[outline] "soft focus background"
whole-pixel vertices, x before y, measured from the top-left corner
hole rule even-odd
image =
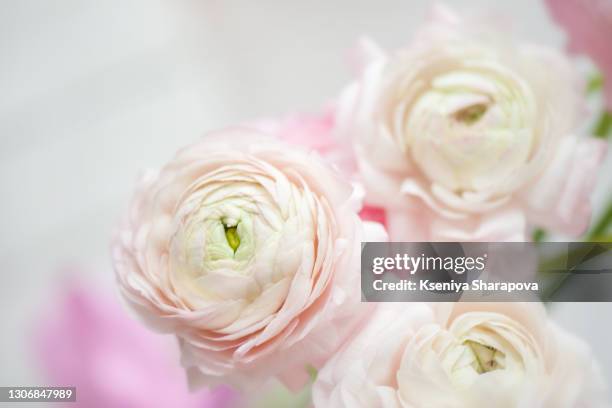
[[[0,385],[42,385],[46,382],[31,351],[36,322],[46,319],[44,312],[65,280],[66,270],[108,292],[114,291],[108,244],[114,226],[125,208],[140,169],[162,165],[180,147],[207,131],[239,122],[296,111],[313,111],[336,94],[352,75],[346,64],[347,51],[358,37],[366,33],[388,48],[403,44],[426,15],[429,1],[383,0],[369,2],[312,0],[308,1],[124,0],[101,1],[85,0],[1,0],[0,5],[0,257],[2,276],[0,287]],[[555,304],[550,309],[555,320],[589,341],[609,380],[612,376],[612,327],[606,323],[612,315],[612,304]],[[554,25],[540,1],[529,0],[496,1],[496,9],[513,21],[519,37],[560,48],[564,43],[564,34]],[[596,212],[612,194],[612,162],[610,154],[596,193]],[[490,0],[450,2],[460,10],[490,7]]]

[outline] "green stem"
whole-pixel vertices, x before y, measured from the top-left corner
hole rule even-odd
[[[605,139],[610,135],[612,128],[612,114],[608,111],[604,110],[600,115],[598,120],[595,126],[593,133],[595,137]]]
[[[590,76],[587,83],[586,92],[588,94],[593,94],[599,91],[603,88],[604,80],[603,76],[601,73],[597,72]]]
[[[542,242],[546,239],[547,234],[545,230],[541,228],[538,228],[533,231],[533,233],[532,240],[537,243]]]
[[[550,259],[545,260],[541,262],[539,267],[540,271],[545,270],[561,269],[564,265],[564,261],[569,257],[571,257],[575,254],[571,252],[567,254],[561,254],[557,256]],[[553,283],[546,291],[542,296],[542,301],[546,303],[550,302],[552,297],[559,291],[566,281],[570,278],[571,274],[567,273]]]
[[[612,200],[602,215],[591,230],[586,237],[585,241],[598,241],[606,232],[612,223]],[[563,276],[551,287],[550,287],[542,297],[543,302],[549,302],[552,297],[556,294],[571,275],[569,273]],[[567,256],[566,254],[562,254],[562,255],[548,260],[544,260],[540,265],[540,270],[550,267],[557,264]]]
[[[607,209],[604,212],[587,237],[587,240],[591,240],[596,239],[601,236],[605,233],[612,222],[612,200],[608,205]]]

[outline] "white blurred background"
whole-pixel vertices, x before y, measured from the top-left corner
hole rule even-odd
[[[160,166],[181,146],[194,140],[205,131],[256,118],[298,111],[316,111],[321,104],[336,95],[351,75],[346,63],[347,50],[365,33],[387,47],[402,45],[426,15],[429,1],[381,0],[368,2],[312,0],[306,1],[120,0],[1,0],[0,5],[0,259],[2,278],[0,286],[0,385],[37,385],[41,381],[28,350],[33,317],[39,316],[67,265],[83,265],[89,279],[111,288],[114,280],[109,259],[109,237],[127,202],[140,169]],[[612,329],[609,325],[612,304],[554,304],[552,317],[590,343],[610,380],[612,373]],[[514,20],[519,37],[561,48],[565,37],[552,23],[541,3],[535,0],[496,1],[496,10]],[[596,193],[596,210],[612,195],[612,162],[610,157]],[[493,1],[452,1],[458,9],[490,8]]]

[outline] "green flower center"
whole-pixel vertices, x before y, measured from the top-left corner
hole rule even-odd
[[[483,117],[486,112],[488,108],[485,104],[475,104],[464,108],[454,113],[454,117],[456,121],[462,122],[468,125],[472,125],[478,121]]]
[[[504,353],[492,347],[470,340],[466,340],[463,344],[469,349],[473,356],[472,367],[478,374],[481,374],[505,368],[503,364],[505,357]]]
[[[205,239],[205,244],[203,250],[203,259],[207,269],[213,269],[217,267],[209,263],[211,262],[232,260],[241,263],[247,262],[254,254],[255,246],[252,217],[247,213],[234,213],[226,216],[218,217],[212,217],[197,226],[205,231],[198,231],[197,234],[204,234]],[[240,269],[236,266],[236,270]]]
[[[240,245],[240,238],[237,231],[237,225],[235,226],[228,227],[228,226],[224,224],[225,236],[228,244],[232,249],[235,253]]]

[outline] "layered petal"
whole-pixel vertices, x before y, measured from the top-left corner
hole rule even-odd
[[[247,129],[235,128],[209,135],[197,143],[180,151],[158,174],[148,176],[137,190],[129,216],[118,232],[113,249],[115,269],[122,293],[147,324],[157,330],[174,333],[180,340],[183,365],[187,368],[192,386],[228,382],[243,388],[256,388],[259,383],[275,375],[296,390],[308,380],[307,366],[320,367],[369,313],[370,306],[359,304],[359,245],[366,233],[377,239],[387,239],[382,227],[363,226],[357,214],[361,208],[361,195],[318,155]]]
[[[387,220],[398,219],[399,225],[389,225],[392,239],[427,240],[450,239],[525,241],[532,226],[542,226],[558,232],[579,235],[590,221],[589,203],[596,172],[601,162],[603,145],[573,136],[585,118],[584,84],[571,62],[566,56],[550,48],[517,42],[489,18],[462,17],[445,6],[435,6],[429,21],[417,31],[414,40],[407,46],[386,54],[367,41],[362,48],[357,80],[340,95],[336,115],[336,139],[353,150],[357,166],[357,179],[364,184],[366,204],[384,208]],[[565,163],[559,174],[572,173],[584,177],[562,184],[550,182],[551,169]],[[533,192],[544,185],[559,192],[555,199]],[[568,157],[568,146],[574,144],[577,149],[572,156]],[[573,211],[573,219],[567,219],[567,211]],[[557,199],[562,194],[568,194],[560,203]],[[504,221],[503,216],[510,216],[513,222]],[[585,156],[591,156],[593,160],[586,163]]]
[[[313,393],[315,407],[337,408],[352,407],[406,408],[411,407],[488,407],[492,405],[506,407],[528,406],[549,407],[566,406],[599,407],[605,405],[605,385],[589,350],[583,343],[547,320],[544,308],[537,303],[442,303],[437,305],[415,304],[387,304],[379,308],[370,323],[326,365],[317,378]]]

